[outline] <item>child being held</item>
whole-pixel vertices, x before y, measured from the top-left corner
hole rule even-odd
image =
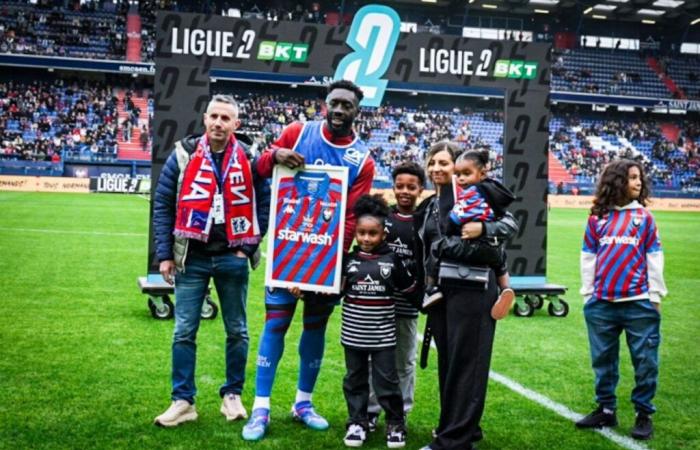
[[[344,262],[341,342],[344,348],[346,369],[343,385],[349,416],[344,443],[350,447],[361,447],[365,440],[369,426],[368,408],[369,396],[369,372],[371,368],[373,386],[378,402],[385,411],[387,427],[387,447],[400,448],[405,446],[406,432],[404,420],[403,400],[396,365],[396,334],[395,301],[391,296],[398,291],[411,300],[417,290],[413,277],[385,241],[385,222],[389,213],[389,208],[381,196],[372,197],[367,195],[360,198],[353,209],[357,218],[355,237],[357,244]]]
[[[496,180],[488,177],[489,163],[489,150],[469,150],[459,155],[455,163],[455,178],[457,189],[455,204],[449,216],[450,220],[445,230],[448,236],[460,236],[462,225],[469,222],[492,222],[505,215],[506,209],[515,198],[511,191]],[[495,272],[501,292],[491,311],[492,317],[498,321],[506,316],[515,298],[514,292],[511,288],[506,264],[505,243],[492,239],[481,237],[469,243],[474,249],[472,260],[476,263],[488,265]],[[423,308],[427,308],[442,300],[442,295],[436,284],[438,267],[438,262],[433,256],[428,272],[433,274],[428,277]]]

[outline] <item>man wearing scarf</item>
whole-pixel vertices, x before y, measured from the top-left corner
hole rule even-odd
[[[219,390],[222,401],[221,412],[229,421],[248,417],[240,397],[243,388],[248,349],[246,306],[249,270],[248,261],[254,269],[259,261],[258,246],[267,227],[269,215],[270,191],[268,181],[258,175],[253,156],[247,148],[248,137],[234,134],[240,124],[237,105],[231,96],[215,95],[210,102],[204,115],[205,135],[189,136],[177,142],[160,175],[155,193],[153,218],[157,256],[160,262],[160,271],[166,282],[175,285],[175,327],[172,349],[172,405],[154,420],[157,426],[172,427],[198,418],[194,404],[196,391],[195,381],[196,339],[202,306],[211,277],[217,291],[226,334],[226,380]]]

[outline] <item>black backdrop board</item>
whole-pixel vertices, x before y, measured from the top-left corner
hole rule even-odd
[[[384,49],[382,55],[391,59],[388,68],[381,78],[388,80],[388,89],[425,91],[452,94],[503,97],[505,110],[504,137],[504,178],[506,185],[515,192],[517,199],[510,209],[520,221],[521,231],[510,244],[508,252],[512,275],[543,281],[546,272],[547,178],[549,106],[549,45],[508,41],[490,41],[422,33],[414,34],[400,33],[394,49]],[[355,51],[345,43],[351,28],[291,22],[272,22],[190,14],[159,12],[157,20],[154,137],[152,176],[154,190],[162,166],[177,140],[189,134],[203,132],[202,119],[210,93],[210,77],[269,82],[318,84],[338,76],[336,69],[346,55]],[[157,271],[151,229],[149,252],[149,272]],[[274,46],[285,46],[278,55],[278,62],[268,59]],[[353,80],[366,89],[361,77]],[[460,106],[460,96],[454,96],[455,106]]]

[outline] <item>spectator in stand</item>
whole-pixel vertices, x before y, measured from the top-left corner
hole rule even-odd
[[[140,132],[140,136],[139,138],[141,146],[141,150],[144,152],[148,152],[149,133],[147,128],[146,125],[142,125]]]

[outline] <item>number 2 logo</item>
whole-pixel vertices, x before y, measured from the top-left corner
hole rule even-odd
[[[348,35],[346,42],[354,51],[343,58],[337,67],[334,78],[352,80],[363,90],[364,98],[360,105],[365,106],[379,107],[389,81],[381,78],[389,67],[400,32],[400,19],[396,11],[389,7],[380,5],[369,5],[360,9],[355,16]]]

